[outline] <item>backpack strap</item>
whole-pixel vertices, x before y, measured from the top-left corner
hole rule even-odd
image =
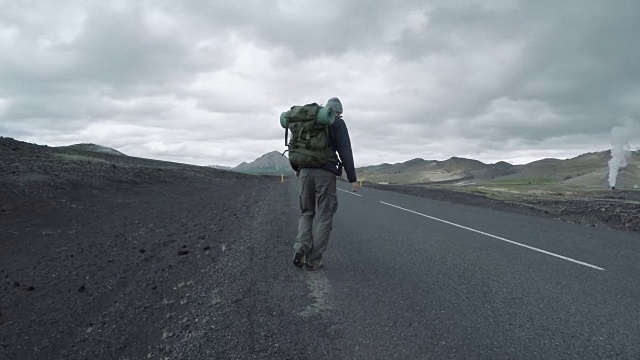
[[[288,146],[288,135],[289,131],[288,128],[285,128],[285,146]],[[286,152],[290,151],[289,150],[285,150],[282,154],[282,156],[284,156]]]
[[[285,128],[285,146],[288,146],[288,139],[289,129],[287,128]]]

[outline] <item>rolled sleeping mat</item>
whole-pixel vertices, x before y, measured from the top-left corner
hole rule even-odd
[[[287,128],[288,123],[289,111],[281,113],[280,118],[280,123],[282,127],[283,128]]]
[[[318,112],[316,122],[317,124],[326,125],[332,125],[335,120],[335,112],[333,108],[329,107],[320,107],[319,111]]]

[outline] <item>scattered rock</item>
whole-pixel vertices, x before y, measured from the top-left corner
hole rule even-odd
[[[207,251],[211,249],[211,247],[209,246],[205,246],[203,249],[203,251]]]
[[[189,254],[189,251],[187,250],[180,250],[178,253],[178,255],[183,256]]]
[[[30,291],[32,291],[36,288],[34,286],[30,286],[25,290]]]
[[[13,285],[15,287],[20,287],[20,284],[18,282],[14,282]]]
[[[80,286],[78,290],[78,292],[83,293],[86,291],[86,288],[84,284]]]
[[[144,253],[147,251],[144,249],[139,249],[139,253]]]

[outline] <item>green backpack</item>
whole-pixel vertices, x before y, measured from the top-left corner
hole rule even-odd
[[[316,168],[322,166],[329,161],[339,162],[335,151],[330,148],[329,143],[329,126],[335,121],[335,111],[330,107],[323,107],[315,103],[302,106],[294,106],[288,111],[282,113],[280,117],[281,126],[285,129],[285,144],[288,148],[288,157],[291,164],[295,169],[308,168]],[[289,132],[291,132],[291,137],[289,141]]]

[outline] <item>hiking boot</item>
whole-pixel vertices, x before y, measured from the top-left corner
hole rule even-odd
[[[303,249],[300,249],[294,254],[293,263],[296,267],[301,268],[304,266],[305,261],[304,256],[305,258],[305,253],[301,250]]]

